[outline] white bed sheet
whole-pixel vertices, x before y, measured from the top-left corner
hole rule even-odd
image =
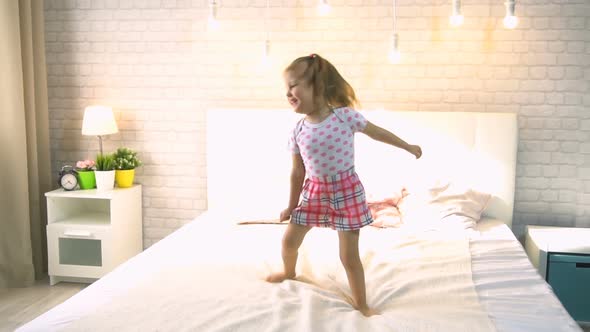
[[[386,317],[374,316],[367,320],[354,310],[332,289],[326,289],[298,281],[288,281],[278,285],[270,285],[261,280],[274,266],[252,269],[262,261],[280,262],[280,242],[284,226],[237,226],[227,223],[227,218],[209,212],[164,239],[63,303],[18,329],[17,331],[100,330],[117,330],[202,331],[307,331],[318,330],[318,322],[334,331],[440,331],[442,325],[426,315],[429,309],[425,303],[424,310],[415,310],[415,326]],[[478,224],[478,231],[469,233],[469,246],[473,284],[480,305],[497,331],[581,331],[529,262],[522,248],[506,225],[498,221],[484,220]],[[308,263],[297,266],[321,284],[322,278],[318,273],[339,267],[335,233],[334,241],[328,240],[325,246],[327,255],[323,259],[315,257]],[[487,326],[469,326],[469,319],[473,318],[466,311],[464,324],[456,317],[446,323],[456,331],[489,330]],[[370,228],[361,235],[361,243],[401,232],[394,229],[378,230]],[[346,294],[346,281],[341,278],[332,282]],[[263,293],[252,292],[244,287],[269,287],[270,291]],[[371,297],[375,284],[368,285],[369,304],[380,301]],[[195,268],[207,266],[207,273],[195,273]],[[327,233],[331,230],[313,230],[317,234]],[[367,275],[367,283],[378,276]],[[449,314],[461,312],[449,308]],[[246,284],[235,280],[249,280]],[[307,308],[301,311],[302,302]]]
[[[499,220],[489,219],[484,219],[477,224],[477,230],[471,238],[470,248],[472,256],[472,267],[474,284],[480,300],[494,322],[498,331],[583,331],[570,316],[554,294],[550,287],[540,276],[530,262],[523,248],[508,227]]]

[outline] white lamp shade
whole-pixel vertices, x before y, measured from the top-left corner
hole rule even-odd
[[[111,107],[103,106],[89,106],[85,108],[82,129],[82,135],[88,135],[97,136],[118,133],[118,128]]]

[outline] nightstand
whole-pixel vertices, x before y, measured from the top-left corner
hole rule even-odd
[[[573,318],[580,322],[590,322],[590,228],[577,228],[534,226],[528,225],[526,235],[525,248],[530,259],[541,275],[551,286],[557,296]]]
[[[115,188],[109,191],[85,190],[66,191],[59,189],[46,193],[48,223],[47,227],[48,267],[51,285],[64,281],[90,283],[101,277],[123,262],[139,253],[143,250],[142,220],[142,189],[139,184],[129,188]]]

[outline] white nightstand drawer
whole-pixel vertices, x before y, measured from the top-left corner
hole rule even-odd
[[[113,247],[110,244],[112,240],[111,229],[110,225],[78,225],[54,223],[47,226],[48,256],[48,267],[50,275],[92,278],[99,278],[111,269],[112,263],[109,258],[111,255],[106,251]]]
[[[50,286],[62,281],[91,283],[100,278],[127,260],[143,250],[142,237],[142,210],[141,185],[135,185],[129,188],[116,188],[112,190],[101,192],[94,189],[86,190],[65,191],[60,189],[46,193],[48,224],[47,228]]]

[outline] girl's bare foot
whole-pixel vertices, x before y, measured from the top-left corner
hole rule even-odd
[[[274,273],[266,277],[266,281],[268,282],[275,283],[279,283],[285,280],[286,279],[293,279],[295,278],[294,274],[293,276],[288,275],[283,272],[277,272],[279,273]]]
[[[360,307],[354,304],[353,305],[353,306],[355,309],[360,311],[364,316],[369,317],[374,315],[378,315],[381,313],[376,310],[371,308],[370,308],[367,306]]]
[[[366,307],[362,309],[356,309],[359,310],[364,316],[369,317],[375,315],[381,314],[379,312],[374,309],[373,309]]]

